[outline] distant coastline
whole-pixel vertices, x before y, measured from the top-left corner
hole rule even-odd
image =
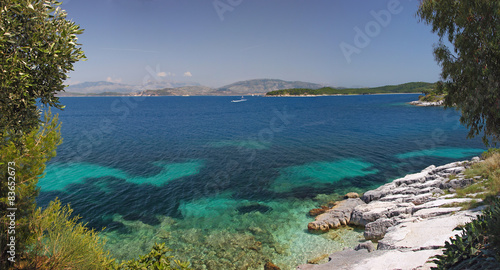
[[[266,93],[266,96],[322,96],[353,95],[362,95],[385,94],[392,94],[415,93],[422,93],[431,90],[435,88],[435,83],[417,82],[411,82],[403,84],[395,85],[388,85],[379,87],[367,88],[339,88],[325,87],[317,89],[298,88],[277,90]]]
[[[64,92],[57,93],[57,97],[102,97],[125,96],[260,96],[297,97],[334,96],[357,95],[405,94],[413,94],[426,92],[435,88],[435,83],[419,82],[412,82],[396,85],[388,85],[379,87],[365,88],[342,88],[326,87],[323,85],[294,81],[287,81],[267,79],[258,79],[239,82],[218,88],[212,88],[198,85],[194,86],[169,87],[160,89],[132,90],[131,86],[126,87],[120,84],[116,85],[104,82],[84,83],[67,87]]]
[[[160,81],[150,82],[140,85],[133,85],[108,82],[109,81],[86,82],[70,85],[65,88],[65,92],[58,94],[58,96],[74,96],[78,97],[85,96],[236,96],[263,95],[270,91],[282,89],[299,88],[303,88],[316,89],[324,87],[326,85],[299,81],[288,81],[277,79],[253,79],[249,80],[241,81],[215,88],[201,85],[199,83],[191,82]]]
[[[414,94],[419,94],[419,92],[411,92],[407,93],[380,93],[360,94],[332,94],[312,95],[262,95],[265,97],[293,97],[291,98],[298,97],[320,97],[339,96],[353,96],[372,95],[406,95],[411,94],[416,95]]]
[[[119,93],[103,94],[97,94],[93,93],[89,94],[74,93],[66,92],[67,93],[58,94],[57,97],[128,97],[126,96],[133,97],[164,97],[168,96],[177,97],[192,97],[196,96],[198,97],[207,96],[218,97],[216,96],[223,97],[237,97],[242,95],[236,94],[226,95],[152,95],[130,94]],[[334,94],[312,95],[275,95],[257,94],[253,94],[243,95],[244,96],[248,96],[271,97],[269,98],[278,97],[289,97],[293,98],[304,97],[320,97],[343,96],[351,96],[374,95],[399,95],[420,94],[414,92],[412,93],[381,93],[359,94]]]

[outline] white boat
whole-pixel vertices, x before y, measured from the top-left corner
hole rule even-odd
[[[237,100],[232,100],[231,102],[235,103],[238,102],[243,102],[248,100],[246,99],[242,96],[241,99]]]

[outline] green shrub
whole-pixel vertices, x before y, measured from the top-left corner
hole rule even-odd
[[[435,256],[436,259],[432,261],[438,266],[432,269],[449,269],[466,260],[487,254],[493,254],[498,261],[500,257],[500,199],[496,198],[491,201],[491,206],[487,209],[475,220],[463,226],[455,228],[461,231],[461,236],[457,234],[454,239],[451,239],[445,243],[445,248],[442,255]]]
[[[0,75],[0,142],[2,146],[11,141],[23,136],[39,126],[39,109],[37,104],[41,104],[47,107],[63,108],[56,94],[64,90],[64,82],[68,77],[66,73],[72,70],[74,63],[85,58],[84,54],[79,46],[77,36],[83,32],[75,22],[66,18],[66,12],[59,7],[61,3],[54,0],[35,1],[21,0],[2,0],[0,12],[0,63],[1,70]]]
[[[431,102],[434,101],[435,97],[436,96],[432,94],[428,94],[424,96],[421,99],[421,101]]]
[[[31,251],[26,255],[26,265],[23,269],[79,269],[83,270],[102,269],[110,268],[114,264],[114,260],[110,258],[109,253],[104,248],[104,241],[100,239],[96,231],[88,229],[85,225],[78,222],[79,217],[71,217],[73,210],[67,205],[62,207],[59,199],[50,202],[48,207],[42,211],[40,208],[34,214],[31,226],[31,231],[36,238],[36,242],[32,247]]]
[[[487,211],[486,215],[488,215],[488,231],[491,238],[492,239],[488,241],[491,243],[491,247],[496,251],[496,254],[497,260],[500,260],[500,198],[495,198],[492,203],[492,207]]]
[[[173,259],[173,256],[165,256],[170,249],[166,248],[164,243],[160,244],[155,243],[150,253],[133,260],[127,261],[120,264],[116,263],[104,246],[105,242],[98,234],[95,230],[88,229],[84,224],[78,222],[79,217],[71,217],[73,211],[68,205],[62,206],[59,200],[57,199],[50,203],[48,207],[42,211],[40,208],[34,213],[31,225],[31,232],[37,242],[25,253],[20,263],[15,266],[16,269],[67,269],[90,270],[98,269],[119,270],[170,270],[174,269],[185,270],[189,269],[189,262],[183,262]]]

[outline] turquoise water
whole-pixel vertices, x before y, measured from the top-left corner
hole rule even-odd
[[[149,184],[157,186],[164,185],[170,181],[184,177],[197,174],[203,166],[203,161],[192,161],[181,163],[168,163],[156,162],[151,164],[161,168],[160,173],[148,177],[132,176],[121,170],[109,167],[85,163],[56,164],[51,164],[47,167],[45,179],[38,184],[42,190],[47,191],[59,190],[63,191],[68,184],[81,184],[86,179],[96,179],[109,176],[124,179],[128,182],[139,184]]]
[[[423,169],[431,164],[439,165],[481,154],[484,148],[479,139],[466,140],[467,130],[459,124],[457,112],[433,107],[425,108],[409,106],[405,103],[414,100],[418,95],[376,95],[305,98],[277,98],[249,97],[245,103],[231,103],[232,97],[139,97],[61,98],[66,110],[60,113],[64,141],[58,150],[58,156],[48,165],[45,178],[40,180],[41,191],[38,202],[42,207],[57,196],[64,203],[69,203],[88,225],[98,229],[106,227],[102,235],[108,239],[107,247],[118,259],[129,259],[148,252],[154,242],[164,242],[174,250],[172,255],[191,262],[195,269],[262,269],[264,262],[271,261],[284,269],[293,269],[297,265],[358,243],[362,238],[362,231],[345,228],[320,235],[307,233],[307,224],[314,220],[306,214],[309,210],[330,202],[351,191],[360,192],[376,187],[392,179]]]
[[[476,155],[484,151],[484,149],[478,148],[436,148],[432,149],[427,149],[409,152],[401,154],[396,155],[397,158],[402,159],[406,159],[418,157],[429,157],[429,156],[433,157],[454,158],[464,158],[468,157],[472,155]]]
[[[280,172],[280,174],[272,183],[272,189],[277,192],[287,192],[292,190],[310,186],[316,186],[332,184],[347,178],[359,176],[367,176],[371,174],[375,174],[379,171],[376,169],[369,170],[374,165],[359,159],[345,159],[345,160],[330,162],[313,162],[302,165],[283,168]]]

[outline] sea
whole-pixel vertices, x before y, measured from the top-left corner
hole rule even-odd
[[[37,185],[42,189],[36,203],[43,207],[56,198],[69,205],[86,225],[99,231],[112,255],[119,260],[128,260],[148,253],[155,242],[164,243],[172,250],[168,254],[180,260],[189,261],[194,269],[262,269],[265,262],[272,262],[283,269],[291,269],[308,262],[326,262],[328,254],[363,242],[362,229],[346,227],[321,234],[308,232],[307,223],[314,221],[307,211],[340,199],[347,192],[361,193],[408,174],[417,172],[432,164],[439,165],[480,155],[486,149],[479,138],[467,139],[467,129],[459,123],[459,112],[441,107],[418,107],[407,104],[419,97],[414,94],[301,97],[272,97],[248,96],[245,102],[230,102],[240,97],[215,97],[211,96],[189,97],[64,97],[59,99],[66,109],[58,111],[63,142],[58,148],[56,157],[49,162],[45,175]]]

